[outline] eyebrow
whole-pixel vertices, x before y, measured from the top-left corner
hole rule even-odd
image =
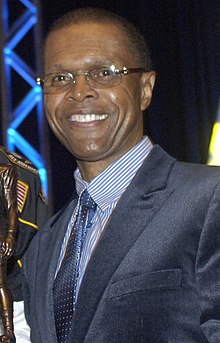
[[[47,68],[47,73],[52,73],[57,71],[64,70],[62,65],[60,64],[56,64]]]
[[[111,65],[115,65],[115,64],[112,60],[104,58],[102,59],[91,61],[90,65],[90,67],[88,63],[88,69],[99,67],[110,67]],[[68,68],[62,64],[55,64],[47,68],[47,72],[45,73],[52,73],[62,71],[67,71],[67,72],[72,70],[72,67]]]

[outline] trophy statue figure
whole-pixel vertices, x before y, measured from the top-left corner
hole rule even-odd
[[[7,286],[6,274],[7,260],[13,253],[15,245],[15,238],[17,226],[18,219],[17,210],[17,178],[16,169],[13,165],[9,164],[0,164],[0,305],[1,315],[4,331],[3,335],[0,335],[0,342],[8,343],[12,343],[16,342],[14,334],[13,319],[13,304],[11,294]]]

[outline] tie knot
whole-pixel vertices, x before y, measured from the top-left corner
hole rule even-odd
[[[85,190],[84,190],[81,196],[80,201],[81,206],[85,206],[86,208],[95,210],[97,205],[96,204],[95,202],[90,195],[87,189]]]

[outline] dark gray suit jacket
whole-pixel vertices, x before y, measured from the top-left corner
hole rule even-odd
[[[155,146],[119,201],[89,262],[81,287],[73,323],[70,343],[220,343],[220,169],[177,161],[168,155],[159,146]],[[54,275],[64,234],[76,203],[76,199],[70,202],[66,208],[50,220],[44,228],[35,236],[24,261],[27,281],[25,303],[29,323],[32,329],[31,338],[33,343],[56,343],[52,294]]]

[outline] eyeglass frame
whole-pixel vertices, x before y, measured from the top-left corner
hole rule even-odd
[[[62,86],[62,85],[55,87],[57,86],[47,86],[47,88],[50,88],[55,91],[43,92],[46,94],[58,94],[66,91],[66,89],[70,87],[69,86],[73,87],[76,82],[76,76],[82,75],[86,77],[86,79],[89,83],[90,85],[91,80],[96,83],[94,88],[100,89],[103,88],[113,87],[121,84],[122,80],[122,76],[134,73],[143,73],[149,71],[144,68],[130,68],[124,67],[120,69],[118,69],[113,65],[109,66],[111,67],[95,68],[91,69],[90,71],[73,73],[66,71],[62,71],[45,74],[43,78],[39,77],[38,77],[36,81],[38,85],[44,87],[45,77],[49,76],[50,75],[55,75],[59,76],[59,74],[65,74],[73,78],[68,81],[72,81],[67,84]],[[102,83],[98,81],[93,77],[91,76],[91,72],[95,70],[100,70],[100,72],[103,68],[103,70],[109,70],[115,73],[113,76],[113,81],[115,76],[121,76],[118,80],[119,82],[111,84],[111,82],[107,83]]]

